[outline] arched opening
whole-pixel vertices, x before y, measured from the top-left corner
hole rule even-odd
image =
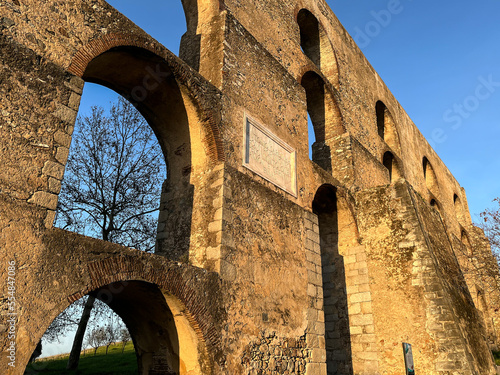
[[[326,147],[325,142],[325,124],[326,120],[325,103],[325,90],[324,83],[322,80],[316,73],[308,72],[303,77],[301,82],[306,92],[307,111],[308,119],[308,131],[312,128],[313,134],[308,134],[310,154],[313,157],[311,159],[328,171],[328,165],[331,164],[331,157],[329,151]]]
[[[304,53],[316,66],[320,67],[321,65],[320,33],[319,23],[315,16],[311,12],[306,9],[299,10],[297,17],[297,21],[300,31],[300,42],[301,48]]]
[[[377,101],[375,106],[376,114],[377,131],[379,135],[392,150],[397,154],[401,154],[400,144],[399,137],[396,127],[395,122],[392,115],[385,105],[382,101]]]
[[[422,162],[424,177],[427,189],[431,192],[434,197],[439,198],[439,188],[437,180],[436,175],[432,166],[429,161],[426,157],[424,157]]]
[[[213,20],[219,13],[220,9],[220,5],[218,1],[181,0],[186,18],[187,32],[182,36],[179,53],[179,57],[187,63],[194,69],[198,71],[203,70],[200,66],[203,52],[213,56],[215,44],[213,38],[204,52],[202,46],[204,43],[204,38],[209,39],[213,26]]]
[[[484,314],[486,313],[487,315],[488,311],[487,304],[485,296],[483,291],[480,287],[476,285],[476,292],[477,290],[476,297],[476,305],[478,309],[479,310]]]
[[[313,211],[318,217],[322,271],[324,307],[325,317],[325,338],[327,358],[327,373],[333,373],[338,369],[345,369],[347,373],[352,372],[352,356],[349,323],[349,317],[344,260],[340,252],[341,247],[348,245],[350,234],[349,226],[344,226],[344,214],[339,214],[339,203],[337,199],[337,189],[330,185],[322,185],[317,191],[312,205]],[[339,234],[340,227],[348,233]],[[342,223],[341,227],[338,222]]]
[[[395,175],[394,171],[395,167],[395,163],[393,154],[389,151],[383,154],[383,165],[385,166],[389,173],[389,182],[392,183]]]
[[[140,113],[125,99],[103,86],[87,83],[84,88],[74,132],[59,196],[55,225],[66,230],[148,252],[154,251],[157,233],[157,225],[162,183],[166,177],[165,160],[157,139],[150,127]]]
[[[495,324],[494,319],[490,316],[490,312],[491,306],[488,305],[488,302],[483,288],[476,284],[472,288],[471,292],[475,306],[482,316],[485,325],[487,336],[487,340],[490,347],[492,351],[498,351],[497,342],[497,336],[495,328]]]
[[[193,170],[204,170],[213,158],[212,153],[220,153],[220,145],[212,144],[218,140],[213,124],[201,119],[203,110],[197,97],[186,87],[180,84],[174,72],[177,67],[169,60],[169,53],[165,52],[166,57],[162,57],[146,49],[134,46],[123,46],[111,47],[92,58],[87,57],[106,44],[115,45],[120,42],[120,36],[108,37],[104,42],[86,46],[71,65],[70,71],[80,75],[85,81],[99,84],[111,89],[129,100],[140,112],[154,131],[165,157],[168,173],[167,179],[163,184],[158,225],[156,253],[166,255],[170,258],[187,260],[189,253],[194,191],[194,185],[190,182]],[[124,44],[129,41],[125,37]]]
[[[297,21],[300,33],[300,46],[305,55],[320,69],[322,73],[330,82],[338,87],[338,68],[336,56],[329,38],[324,28],[319,22],[317,18],[307,9],[301,9],[297,15]]]
[[[443,216],[441,210],[441,206],[437,199],[435,197],[431,196],[429,203],[431,207],[435,209],[441,218],[442,220],[443,218]],[[444,224],[444,221],[443,222]]]
[[[89,293],[113,310],[122,320],[130,334],[135,351],[138,371],[139,374],[149,374],[154,373],[171,375],[192,374],[203,374],[207,373],[203,363],[206,352],[203,340],[191,324],[184,307],[175,297],[161,290],[157,285],[142,281],[129,280],[131,281],[115,282],[104,286]]]
[[[455,254],[457,258],[462,272],[470,289],[472,287],[470,278],[473,271],[474,266],[472,260],[472,248],[467,234],[465,230],[461,230],[460,238],[455,250]],[[471,291],[472,298],[474,296],[472,290]]]
[[[43,373],[49,373],[52,367],[68,367],[70,360],[67,355],[76,344],[75,353],[79,353],[79,357],[71,357],[72,366],[80,371],[90,365],[95,360],[102,360],[104,356],[109,356],[114,359],[115,371],[123,369],[128,373],[137,373],[137,362],[134,348],[127,328],[120,317],[104,303],[96,299],[92,310],[85,309],[89,296],[87,295],[73,303],[54,319],[40,341],[41,345],[40,359],[45,361],[31,364],[27,367],[27,373],[30,374],[39,371]],[[75,343],[75,336],[78,324],[83,314],[88,316],[87,328],[81,343]]]
[[[376,106],[376,111],[377,129],[379,136],[383,139],[385,139],[385,115],[386,107],[381,101],[377,101]]]
[[[308,128],[314,130],[314,143],[310,144],[310,148],[312,156],[312,160],[324,169],[328,171],[332,170],[330,147],[327,142],[338,135],[343,133],[341,118],[339,109],[334,98],[323,80],[317,73],[311,71],[304,74],[302,78],[301,83],[305,90],[306,94],[308,121]],[[307,137],[312,140],[311,133]]]
[[[472,246],[468,236],[465,230],[462,230],[461,235],[461,242],[463,246],[463,250],[464,256],[465,254],[470,261],[472,259],[473,253]]]

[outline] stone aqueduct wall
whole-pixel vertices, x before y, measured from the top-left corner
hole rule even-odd
[[[476,289],[486,280],[462,275],[459,260],[465,238],[469,238],[471,251],[485,252],[484,236],[472,226],[465,193],[377,75],[323,0],[183,1],[189,27],[181,42],[180,60],[103,1],[66,1],[4,0],[0,4],[0,161],[0,258],[16,262],[16,368],[8,366],[8,295],[2,286],[1,369],[13,374],[22,373],[34,347],[54,317],[71,302],[89,292],[104,291],[121,282],[132,283],[110,304],[127,320],[137,344],[141,373],[222,374],[402,374],[404,366],[401,342],[412,343],[417,373],[432,375],[495,373],[486,337],[494,341],[494,312],[487,307],[478,312]],[[149,255],[51,228],[84,81],[99,82],[134,100],[157,133],[171,171],[162,196],[157,255]],[[242,164],[247,151],[244,136],[247,117],[252,118],[295,152],[296,186],[286,193],[269,175],[263,177]],[[308,157],[307,112],[314,121],[316,140],[312,162]],[[163,336],[155,341],[141,326],[162,325]],[[134,89],[150,87],[156,78],[158,83],[140,102],[134,96]],[[6,285],[8,270],[1,266],[2,285]],[[140,297],[142,291],[150,297],[150,305]],[[485,301],[492,302],[496,296],[488,294]]]

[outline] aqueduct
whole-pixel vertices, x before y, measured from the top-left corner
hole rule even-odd
[[[141,374],[402,374],[405,364],[401,343],[411,343],[418,374],[495,374],[490,348],[496,346],[497,313],[492,307],[498,295],[487,288],[491,280],[465,272],[466,254],[490,254],[483,235],[471,222],[465,193],[378,76],[323,0],[182,0],[188,25],[177,57],[102,0],[46,1],[42,8],[36,0],[6,0],[1,3],[0,136],[0,247],[5,265],[1,267],[1,372],[22,374],[32,352],[51,321],[72,302],[91,292],[121,315],[133,338]],[[163,185],[156,254],[149,254],[53,228],[54,216],[84,82],[94,82],[110,88],[133,102],[152,127],[164,152],[169,174]],[[308,140],[308,116],[316,135],[310,159]],[[15,289],[8,287],[9,277],[15,279]]]

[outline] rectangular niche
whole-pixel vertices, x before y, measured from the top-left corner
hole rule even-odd
[[[296,151],[262,125],[248,116],[245,116],[244,147],[243,166],[251,170],[273,184],[297,198],[296,156]]]

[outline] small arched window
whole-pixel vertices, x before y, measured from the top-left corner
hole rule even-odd
[[[320,32],[319,22],[311,12],[305,9],[303,9],[298,13],[297,20],[300,30],[300,44],[303,52],[313,63],[320,67],[321,61]]]
[[[468,257],[470,257],[473,255],[473,251],[471,243],[469,239],[468,235],[465,230],[462,230],[461,235],[461,241],[463,245],[463,250],[464,254]]]
[[[331,41],[325,29],[314,15],[308,9],[301,9],[297,15],[297,23],[299,27],[300,35],[300,46],[303,52],[321,71],[324,77],[338,89],[339,87],[338,67],[336,55]]]
[[[377,101],[376,106],[376,113],[377,127],[378,133],[381,138],[385,140],[385,117],[386,107],[383,102],[379,101]]]

